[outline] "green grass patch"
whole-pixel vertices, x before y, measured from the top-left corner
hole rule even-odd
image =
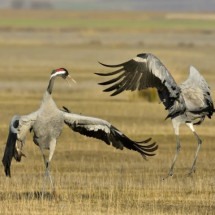
[[[104,29],[113,29],[124,30],[128,29],[133,30],[148,30],[152,31],[163,30],[215,30],[215,19],[200,19],[202,18],[193,19],[188,16],[184,19],[178,18],[171,19],[167,19],[165,13],[157,15],[158,14],[147,14],[145,15],[138,12],[134,14],[134,13],[107,12],[95,14],[93,13],[89,13],[88,12],[86,16],[83,12],[78,14],[72,12],[58,11],[56,17],[53,11],[39,12],[32,11],[32,16],[28,10],[29,15],[25,17],[17,11],[13,11],[13,13],[4,13],[4,12],[0,14],[0,28],[8,28],[43,29],[60,29],[64,28],[68,29],[72,28],[79,29],[95,29],[99,30]]]

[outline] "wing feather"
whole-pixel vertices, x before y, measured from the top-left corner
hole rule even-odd
[[[108,85],[114,83],[116,84],[103,91],[107,92],[112,91],[116,91],[112,95],[118,94],[125,90],[140,90],[145,89],[150,87],[154,87],[158,89],[158,90],[162,90],[163,88],[167,89],[169,93],[169,97],[174,98],[179,98],[180,89],[177,85],[175,81],[169,72],[159,59],[153,55],[148,53],[143,53],[132,59],[123,63],[116,65],[109,65],[101,63],[101,65],[108,67],[114,68],[123,67],[115,71],[108,73],[94,73],[102,76],[110,76],[118,74],[124,72],[122,77],[114,79],[110,82],[106,81],[98,84],[104,85]],[[123,79],[119,82],[116,82],[121,78]]]
[[[27,133],[31,130],[37,118],[38,112],[33,112],[33,113],[26,115],[21,116],[19,120],[19,125],[17,131],[18,129],[17,135],[17,139],[22,142],[24,143]]]
[[[90,137],[93,137],[99,139],[103,141],[107,144],[112,146],[118,149],[123,149],[124,147],[128,149],[133,150],[138,152],[145,158],[148,156],[153,156],[158,147],[156,143],[149,143],[150,139],[145,140],[140,142],[136,142],[130,139],[120,131],[108,122],[104,120],[97,118],[84,116],[76,114],[70,113],[68,109],[64,108],[66,111],[64,114],[64,121],[73,131],[78,132],[83,135]]]
[[[116,65],[109,65],[101,63],[101,65],[112,68],[120,68],[115,71],[108,73],[94,73],[102,76],[107,76],[118,75],[118,77],[98,84],[103,85],[107,85],[111,84],[113,85],[103,90],[105,92],[112,92],[111,96],[114,96],[124,91],[128,90],[132,91],[137,90],[141,90],[146,89],[151,87],[157,89],[159,97],[161,101],[169,112],[167,117],[175,117],[179,114],[185,113],[186,107],[185,103],[181,95],[181,90],[168,70],[158,58],[152,54],[148,53],[142,53],[144,54],[139,54],[134,58],[130,60],[120,64]]]
[[[3,157],[2,162],[4,166],[4,170],[6,175],[7,176],[11,177],[10,168],[12,159],[14,155],[16,141],[17,139],[17,130],[19,118],[19,116],[14,116],[11,121],[9,127],[9,132],[8,136],[4,153]]]
[[[15,161],[21,161],[21,156],[25,155],[20,151],[18,152],[16,148],[16,143],[17,141],[21,142],[22,146],[24,144],[26,136],[29,131],[32,127],[35,121],[37,116],[37,112],[35,112],[33,113],[28,115],[22,116],[14,116],[11,121],[9,127],[9,131],[5,149],[3,157],[2,162],[3,163],[6,176],[12,177],[11,176],[10,167],[11,165],[12,159],[13,157],[17,160]]]
[[[108,85],[113,83],[121,79],[124,75],[124,73],[122,73],[122,74],[115,78],[105,82],[100,83],[100,85]]]

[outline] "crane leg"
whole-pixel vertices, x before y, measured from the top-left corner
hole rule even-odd
[[[44,179],[43,181],[42,194],[42,198],[44,197],[45,189],[46,180],[49,179],[51,187],[53,194],[55,194],[54,184],[51,176],[49,166],[50,168],[50,162],[46,160],[45,156],[43,155],[45,167]]]
[[[188,174],[188,176],[192,175],[192,173],[195,173],[196,167],[196,163],[199,151],[201,147],[202,141],[199,137],[195,131],[193,131],[194,134],[197,140],[198,145],[196,151],[193,163],[192,164],[191,168]]]
[[[163,180],[171,176],[173,176],[174,172],[174,167],[179,153],[181,148],[179,135],[176,135],[176,153],[172,162],[168,175],[164,178],[163,179]]]
[[[56,145],[56,139],[54,139],[50,141],[49,148],[49,154],[48,159],[46,159],[45,152],[44,153],[44,149],[41,145],[40,148],[42,153],[45,166],[45,171],[43,185],[43,190],[42,195],[44,194],[45,182],[47,178],[49,179],[53,194],[55,194],[55,190],[54,185],[50,172],[50,163],[54,153]]]
[[[195,173],[196,167],[196,163],[199,151],[201,147],[202,141],[195,131],[195,130],[192,123],[186,123],[186,125],[190,128],[197,140],[198,145],[196,151],[194,159],[190,170],[188,174],[188,176],[191,176],[193,172],[194,173]]]
[[[45,192],[45,188],[46,180],[49,179],[52,191],[54,192],[52,193],[55,193],[54,189],[54,185],[50,172],[50,161],[46,159],[46,158],[45,154],[44,154],[42,149],[41,149],[43,157],[45,168],[44,178],[43,182],[42,193],[42,197],[43,197]]]
[[[50,163],[47,161],[46,164],[45,174],[45,178],[48,178],[50,182],[52,190],[53,188],[54,190],[54,186],[52,178],[50,173],[49,166]]]

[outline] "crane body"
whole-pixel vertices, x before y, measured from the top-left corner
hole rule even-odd
[[[20,116],[16,115],[12,118],[9,127],[8,137],[3,158],[2,160],[6,176],[11,176],[10,168],[13,157],[17,161],[21,161],[22,156],[25,156],[22,151],[25,142],[26,136],[29,131],[33,131],[33,141],[41,150],[45,166],[45,178],[48,177],[53,188],[54,186],[49,168],[56,146],[57,140],[61,133],[64,125],[68,126],[74,131],[87,136],[96,138],[101,140],[107,144],[119,149],[127,148],[138,152],[145,158],[148,156],[153,156],[158,147],[155,142],[151,143],[150,144],[151,138],[138,142],[132,140],[108,122],[102,119],[71,113],[66,107],[62,110],[58,108],[52,97],[52,92],[55,80],[58,76],[66,79],[70,77],[68,71],[64,68],[60,68],[52,71],[47,89],[44,94],[41,104],[38,110],[27,115]],[[48,151],[48,154],[45,152]]]

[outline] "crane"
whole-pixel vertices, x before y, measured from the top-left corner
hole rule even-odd
[[[33,131],[33,142],[41,149],[45,167],[45,180],[48,176],[52,188],[54,188],[53,180],[52,179],[49,168],[56,146],[57,140],[65,124],[71,128],[75,132],[79,132],[80,134],[99,139],[103,141],[107,144],[119,149],[125,148],[139,152],[145,159],[148,156],[153,156],[158,147],[155,142],[150,142],[151,138],[138,142],[136,142],[130,139],[110,123],[102,119],[76,114],[71,112],[66,108],[59,110],[56,104],[52,97],[52,93],[55,80],[58,77],[65,79],[71,78],[68,71],[64,68],[60,68],[52,71],[49,81],[47,89],[44,94],[41,104],[38,110],[26,115],[14,115],[10,121],[8,137],[2,161],[3,163],[6,176],[12,177],[10,169],[12,160],[13,157],[17,161],[21,161],[22,156],[25,156],[22,150],[25,142],[26,136],[29,131]],[[48,149],[48,155],[45,153]]]
[[[166,179],[174,174],[174,166],[181,147],[179,135],[179,128],[181,124],[186,124],[192,131],[196,139],[198,144],[193,162],[188,175],[191,175],[196,169],[196,163],[198,155],[202,142],[202,141],[194,129],[194,125],[198,125],[202,123],[206,117],[211,118],[214,111],[214,106],[211,95],[211,91],[206,81],[200,73],[192,65],[190,68],[190,73],[188,79],[178,86],[171,74],[160,60],[154,55],[150,53],[142,53],[123,63],[116,65],[109,65],[101,63],[100,64],[106,67],[114,68],[114,72],[104,73],[94,73],[101,76],[114,76],[114,78],[104,82],[98,83],[101,85],[111,85],[103,91],[108,92],[112,92],[111,96],[114,96],[124,91],[128,90],[132,91],[137,90],[141,90],[152,87],[152,88],[156,88],[160,99],[168,113],[166,118],[171,118],[176,138],[176,153],[173,160]]]

